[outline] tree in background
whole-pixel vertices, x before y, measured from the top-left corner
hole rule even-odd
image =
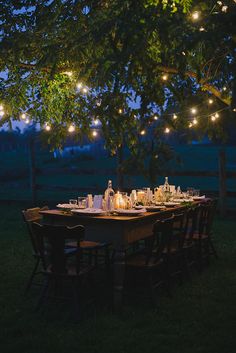
[[[0,1],[3,10],[0,15],[2,39],[0,43],[1,56],[0,61],[0,68],[8,76],[0,81],[1,100],[5,114],[2,118],[2,124],[10,119],[32,119],[48,130],[48,141],[54,146],[60,146],[70,131],[78,138],[85,136],[96,137],[96,124],[100,124],[107,148],[114,154],[124,145],[130,150],[132,161],[139,161],[141,170],[145,165],[145,156],[149,156],[148,169],[152,175],[160,162],[158,157],[166,150],[162,136],[176,130],[193,137],[191,131],[200,138],[207,133],[212,139],[224,135],[226,120],[229,122],[235,108],[235,96],[235,25],[236,5],[234,0],[223,1],[159,0],[112,0],[23,1],[9,1]],[[120,162],[122,154],[119,150]]]

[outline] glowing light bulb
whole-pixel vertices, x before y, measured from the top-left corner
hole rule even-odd
[[[118,111],[119,114],[122,114],[123,112],[122,108],[119,108]]]
[[[4,109],[3,105],[0,105],[0,110],[4,110]]]
[[[71,71],[64,71],[66,72],[62,72],[69,77],[72,77],[73,76],[73,72]]]
[[[176,114],[173,114],[173,118],[175,121],[178,117]]]
[[[25,120],[27,116],[25,115],[27,114],[23,113],[21,115],[21,119],[24,120]]]
[[[82,89],[83,93],[87,93],[88,91],[89,90],[85,87]]]
[[[166,127],[164,131],[167,135],[168,134],[170,133],[170,128]]]
[[[152,118],[157,121],[158,120],[158,116],[156,115]]]
[[[52,130],[51,129],[51,126],[47,124],[45,126],[45,130],[48,131]]]
[[[214,122],[216,119],[217,118],[213,115],[212,117],[211,115],[211,120]]]
[[[208,102],[209,104],[213,104],[214,100],[213,102],[213,99],[209,99]]]
[[[182,55],[185,56],[186,56],[186,54],[183,50],[182,52]]]
[[[191,112],[192,114],[196,114],[197,113],[197,109],[195,108],[191,108]]]
[[[167,81],[168,80],[168,76],[169,75],[166,74],[162,75],[162,79],[163,81]]]
[[[225,5],[221,7],[223,8],[221,9],[223,13],[224,11],[226,13],[228,10],[228,6]]]
[[[96,127],[99,123],[99,119],[95,119],[94,121],[94,125],[96,125]]]
[[[191,16],[194,21],[199,19],[200,17],[200,12],[199,11],[195,11],[191,14],[193,15]]]
[[[73,133],[75,130],[75,126],[74,125],[70,125],[68,128],[68,132],[71,133]]]
[[[77,84],[77,88],[80,89],[81,89],[83,85],[81,84],[83,83],[79,82]]]
[[[236,108],[233,108],[233,112],[236,112]]]
[[[145,130],[141,130],[140,134],[143,135],[147,134],[146,133],[146,131]]]
[[[3,117],[5,113],[3,110],[0,110],[0,117]]]
[[[189,128],[190,128],[194,125],[192,123],[189,123]]]
[[[193,119],[193,123],[192,121],[193,125],[197,125],[198,124],[198,120],[196,119],[197,118]]]
[[[223,88],[223,91],[226,91],[227,89],[227,87],[225,85]]]
[[[223,5],[222,1],[217,1],[217,3],[220,7],[221,6]]]
[[[205,31],[205,29],[202,25],[199,29],[200,33],[201,32]]]
[[[217,113],[215,113],[216,120],[217,119],[219,118],[219,114]]]
[[[29,124],[30,122],[29,118],[26,118],[25,120],[25,124]]]
[[[94,130],[92,133],[92,136],[95,137],[98,135],[97,131]]]

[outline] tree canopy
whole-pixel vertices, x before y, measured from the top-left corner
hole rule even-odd
[[[0,69],[4,73],[0,82],[0,102],[4,108],[4,115],[0,121],[2,125],[11,119],[19,120],[23,112],[32,120],[51,129],[48,139],[55,146],[59,145],[68,134],[68,127],[78,138],[84,135],[92,136],[94,123],[99,121],[108,148],[114,153],[124,142],[135,155],[148,130],[152,135],[152,150],[154,154],[160,146],[163,133],[178,129],[183,132],[192,127],[202,135],[218,136],[223,133],[225,119],[234,116],[229,112],[235,109],[235,47],[236,35],[235,31],[236,5],[234,0],[223,1],[159,0],[54,0],[47,1],[34,0],[0,1],[1,12]],[[196,107],[195,115],[190,111],[190,107]],[[218,120],[219,113],[223,117]]]

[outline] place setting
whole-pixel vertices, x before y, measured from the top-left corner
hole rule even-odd
[[[205,195],[200,196],[200,191],[193,188],[187,188],[186,192],[181,191],[180,186],[170,185],[168,181],[168,177],[165,177],[164,184],[151,189],[150,187],[145,187],[141,189],[133,189],[130,193],[122,191],[115,192],[113,189],[111,180],[109,180],[107,188],[103,194],[94,195],[88,194],[84,197],[79,197],[74,199],[70,199],[68,203],[60,203],[56,206],[60,211],[78,216],[113,216],[111,217],[122,216],[132,217],[144,215],[151,212],[161,212],[169,209],[191,204],[192,202],[201,201],[205,199]]]

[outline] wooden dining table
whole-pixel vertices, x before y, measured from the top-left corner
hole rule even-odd
[[[179,205],[174,207],[170,207],[163,210],[152,212],[146,212],[136,216],[111,215],[93,216],[76,215],[71,213],[55,209],[42,211],[40,212],[42,216],[42,221],[44,224],[74,226],[79,224],[85,226],[85,240],[104,242],[108,242],[112,244],[114,251],[115,249],[114,262],[113,297],[114,310],[117,311],[122,307],[125,270],[125,260],[126,250],[130,245],[142,239],[149,237],[152,233],[154,223],[158,220],[166,218],[174,214],[183,212],[186,206]]]

